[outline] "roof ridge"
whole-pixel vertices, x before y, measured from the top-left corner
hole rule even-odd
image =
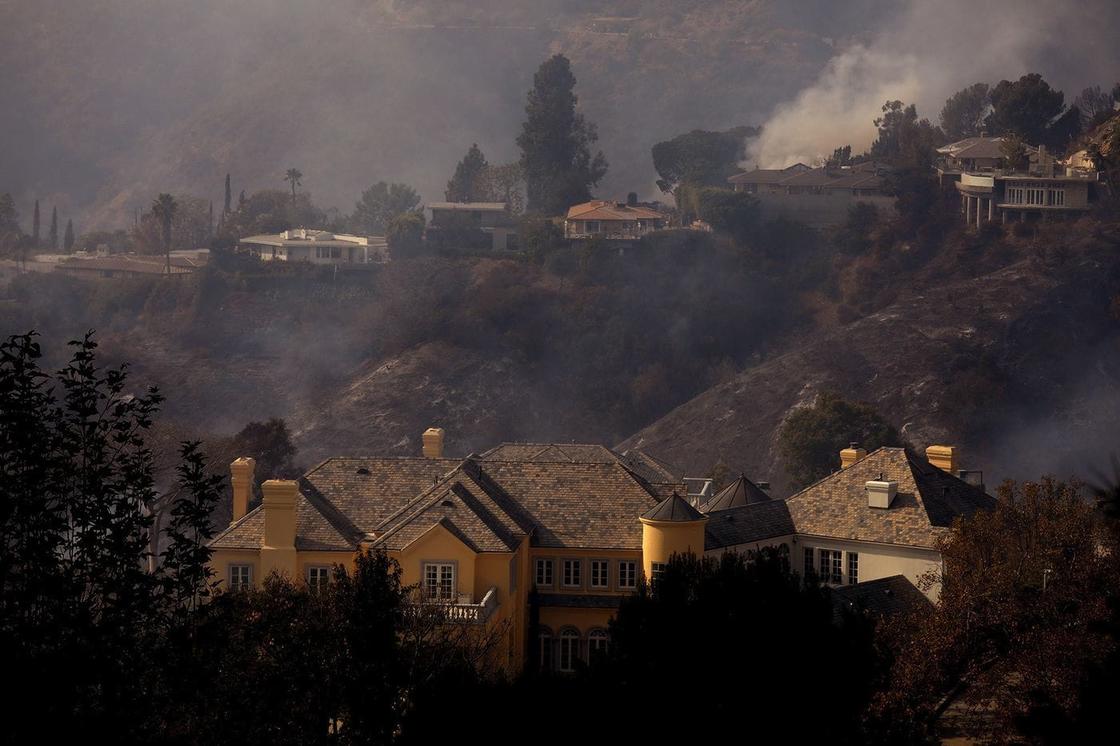
[[[242,524],[251,516],[262,510],[263,506],[263,502],[250,510],[238,520],[230,523],[227,527],[213,537],[207,544],[208,546],[224,537]]]
[[[340,536],[348,541],[357,545],[365,534],[344,513],[319,491],[317,487],[304,477],[299,479],[299,494],[338,532]]]
[[[383,526],[385,526],[398,517],[409,510],[412,506],[420,502],[426,495],[430,493],[447,480],[450,476],[463,467],[467,460],[462,460],[452,469],[437,478],[432,484],[402,506],[385,518],[378,524],[374,528],[375,531]]]

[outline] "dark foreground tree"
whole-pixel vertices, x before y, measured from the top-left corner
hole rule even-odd
[[[183,489],[173,510],[175,533],[169,536],[168,571],[151,572],[147,562],[150,507],[156,499],[152,475],[152,455],[144,439],[162,397],[154,390],[135,392],[123,369],[99,369],[91,335],[75,343],[71,362],[53,377],[38,368],[41,351],[33,333],[9,338],[0,348],[0,654],[8,676],[20,684],[0,703],[0,721],[17,742],[41,739],[45,727],[55,739],[103,736],[121,744],[146,741],[160,687],[159,657],[152,651],[166,628],[179,618],[182,606],[207,594],[208,518],[202,515],[212,502],[215,484],[192,479],[200,458],[191,447],[184,451]]]
[[[570,206],[590,199],[591,190],[607,173],[607,161],[601,152],[592,154],[591,149],[598,138],[595,127],[576,111],[577,98],[574,92],[576,80],[569,61],[564,55],[555,55],[540,66],[534,77],[534,88],[529,92],[526,108],[526,120],[516,141],[522,153],[521,164],[527,187],[528,210],[551,215],[561,214]]]
[[[984,123],[991,135],[1016,134],[1031,144],[1046,143],[1049,125],[1062,114],[1064,97],[1061,91],[1053,90],[1040,74],[1033,73],[1022,76],[1018,81],[1003,80],[990,91],[992,109]]]
[[[832,392],[822,392],[813,406],[799,409],[789,415],[779,434],[779,451],[794,487],[803,487],[820,479],[839,468],[839,451],[856,441],[869,452],[881,446],[901,446],[901,439],[896,429],[888,423],[872,408],[866,404],[849,402]]]
[[[979,713],[977,736],[1004,734],[1011,743],[1026,737],[1060,743],[1082,742],[1067,729],[1054,730],[1056,724],[1069,722],[1079,710],[1078,693],[1086,674],[1115,649],[1116,639],[1107,633],[1112,604],[1120,589],[1115,538],[1102,530],[1092,504],[1078,486],[1045,478],[1038,482],[1006,483],[999,490],[997,508],[979,513],[955,525],[939,546],[944,559],[943,572],[931,572],[925,581],[941,585],[940,602],[933,612],[897,621],[887,635],[895,640],[895,661],[890,680],[876,699],[872,714],[886,732],[903,725],[930,726],[947,694],[954,712],[967,708]]]

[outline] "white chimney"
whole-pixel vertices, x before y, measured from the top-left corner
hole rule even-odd
[[[868,497],[868,507],[886,509],[890,507],[897,493],[898,482],[890,481],[873,480],[866,482],[866,489]]]

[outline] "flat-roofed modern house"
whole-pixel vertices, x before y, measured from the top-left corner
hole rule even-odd
[[[955,450],[933,445],[924,460],[902,449],[844,450],[840,471],[785,500],[774,498],[742,476],[701,506],[686,497],[685,481],[664,463],[640,451],[620,453],[599,445],[509,443],[461,459],[444,456],[444,431],[432,427],[423,434],[423,456],[411,457],[328,458],[297,480],[265,480],[261,505],[249,510],[256,463],[243,457],[232,462],[233,520],[211,543],[211,566],[229,589],[252,586],[274,572],[311,586],[328,582],[333,564],[351,568],[356,551],[382,549],[401,566],[403,583],[419,588],[413,603],[436,605],[450,622],[499,631],[495,662],[514,674],[531,662],[549,670],[571,671],[609,646],[609,623],[622,599],[646,579],[655,582],[673,554],[718,555],[728,551],[751,552],[770,545],[789,555],[792,567],[838,587],[902,576],[912,584],[941,561],[935,544],[955,519],[992,506],[992,497],[953,474]]]
[[[510,247],[511,238],[516,236],[515,222],[505,202],[438,202],[427,205],[432,217],[429,222],[429,235],[444,229],[452,230],[466,228],[477,229],[490,237],[492,250],[504,250]]]
[[[297,228],[274,234],[256,235],[240,239],[239,244],[263,261],[299,261],[327,265],[380,263],[388,260],[388,247],[384,236],[360,236],[313,229]]]
[[[565,237],[569,239],[582,239],[599,238],[613,240],[636,240],[655,231],[665,229],[668,224],[668,217],[663,213],[648,206],[604,200],[593,200],[569,208],[565,217]]]

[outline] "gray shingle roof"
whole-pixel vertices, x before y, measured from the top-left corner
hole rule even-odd
[[[792,517],[784,500],[773,499],[766,502],[752,504],[715,512],[708,514],[709,520],[705,528],[705,549],[709,550],[725,548],[743,544],[748,544],[788,535],[795,533]]]
[[[690,522],[702,520],[706,517],[675,492],[641,515],[641,517],[649,520],[679,522]]]
[[[770,501],[772,497],[756,485],[744,475],[741,475],[730,484],[714,496],[707,502],[698,507],[701,512],[708,513],[757,503]]]
[[[933,548],[938,537],[949,528],[956,517],[967,516],[978,510],[994,508],[995,500],[977,488],[935,467],[900,448],[880,448],[862,459],[788,498],[786,502],[796,530],[801,534]],[[881,479],[898,482],[898,493],[889,509],[869,508],[866,482]]]
[[[835,615],[839,617],[845,610],[859,612],[877,616],[890,615],[927,607],[932,607],[932,603],[909,579],[901,574],[832,589],[832,598]]]
[[[358,546],[355,538],[336,526],[304,495],[300,494],[296,501],[296,549],[304,551],[352,551]],[[217,549],[260,549],[264,535],[264,509],[259,506],[246,514],[242,519],[223,531],[211,541],[210,546]]]

